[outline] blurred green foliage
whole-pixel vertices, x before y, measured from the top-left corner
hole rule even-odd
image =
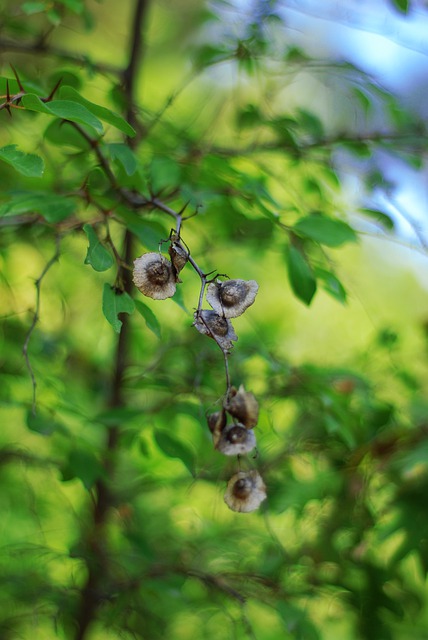
[[[2,113],[0,224],[1,228],[0,441],[0,636],[6,640],[161,638],[340,640],[424,640],[427,636],[428,513],[427,331],[426,256],[400,246],[390,214],[370,205],[370,194],[384,182],[385,157],[423,166],[427,126],[373,79],[349,63],[314,59],[291,42],[277,2],[256,2],[251,10],[235,9],[232,2],[148,2],[140,59],[130,53],[139,2],[63,0],[5,4],[0,30]],[[257,456],[238,463],[260,471],[269,497],[254,514],[231,513],[223,502],[224,488],[238,464],[213,450],[205,414],[219,409],[224,391],[223,357],[217,345],[191,327],[201,284],[188,263],[174,298],[163,301],[144,298],[128,283],[132,260],[168,238],[174,217],[186,205],[181,233],[192,256],[203,269],[259,282],[260,289],[256,303],[234,325],[239,338],[229,361],[232,383],[254,391],[260,406]],[[352,166],[367,205],[352,202],[343,186],[343,165]],[[333,95],[334,113],[323,107],[327,95]],[[390,2],[405,13],[408,2]]]

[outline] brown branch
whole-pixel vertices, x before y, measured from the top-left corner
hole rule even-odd
[[[42,55],[64,60],[71,63],[81,66],[90,66],[96,71],[100,73],[108,73],[116,75],[120,75],[121,71],[119,67],[105,63],[92,63],[88,55],[82,54],[76,54],[60,48],[46,44],[45,39],[42,37],[33,42],[14,41],[6,38],[0,38],[0,52],[6,52],[10,51],[20,53],[32,55]]]
[[[62,463],[58,460],[36,456],[21,450],[6,446],[0,449],[0,466],[17,461],[30,465],[40,466],[40,467],[44,468],[49,465],[59,467]]]
[[[136,116],[135,103],[136,105],[136,85],[139,66],[141,61],[143,44],[142,29],[145,23],[149,0],[137,0],[135,9],[133,33],[130,45],[128,64],[122,74],[124,90],[127,106],[126,119],[137,131],[141,131]]]
[[[109,561],[105,548],[105,529],[107,522],[109,509],[113,502],[109,482],[114,472],[114,453],[118,444],[120,433],[120,427],[118,423],[110,428],[104,458],[104,464],[107,480],[99,479],[95,486],[95,504],[93,516],[93,526],[87,541],[89,557],[87,561],[88,575],[87,581],[81,592],[80,610],[77,615],[77,631],[74,640],[85,640],[91,626],[97,615],[100,600],[99,594],[104,582],[108,579],[109,569]],[[135,124],[135,81],[141,59],[140,53],[142,46],[141,36],[148,0],[136,0],[134,12],[132,17],[133,31],[128,64],[123,74],[125,94],[128,100],[127,117],[131,124]],[[127,363],[130,325],[128,314],[122,314],[122,326],[117,345],[114,367],[109,395],[108,406],[113,409],[123,406],[125,402],[123,384]],[[108,162],[101,151],[98,144],[91,143],[100,163],[110,182],[123,199],[125,192],[118,185]],[[132,281],[131,272],[120,264],[118,272],[117,281],[122,283],[123,289],[129,295],[132,291]],[[133,250],[132,235],[127,229],[124,236],[124,251],[123,264],[131,263]],[[136,141],[128,141],[131,148]],[[81,134],[87,136],[84,131],[80,130]]]
[[[0,218],[0,227],[11,226],[15,226],[15,225],[19,226],[28,224],[32,224],[40,221],[44,222],[44,219],[38,214],[18,214],[20,215],[9,216],[5,216]]]
[[[209,153],[227,157],[244,156],[265,152],[279,152],[288,151],[294,154],[319,149],[326,149],[348,143],[365,144],[400,143],[418,143],[420,152],[425,151],[422,147],[422,142],[428,140],[428,135],[422,132],[418,133],[373,132],[365,135],[338,134],[329,138],[322,138],[308,142],[302,141],[291,144],[279,139],[268,142],[251,144],[245,147],[226,147],[210,146],[205,150]]]

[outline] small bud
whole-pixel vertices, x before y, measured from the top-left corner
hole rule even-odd
[[[241,471],[237,473],[229,480],[224,497],[224,500],[230,509],[234,511],[246,513],[255,511],[266,498],[266,487],[259,473],[255,470],[249,471]]]
[[[253,304],[259,287],[258,283],[253,280],[247,281],[240,279],[235,279],[222,282],[218,281],[208,285],[206,297],[207,301],[218,314],[227,318],[232,318],[240,316],[249,306]]]
[[[225,405],[225,409],[249,430],[257,425],[259,412],[259,405],[254,395],[250,392],[246,392],[243,385],[240,385],[238,391],[232,387],[230,401]]]
[[[203,310],[194,313],[195,320],[193,324],[199,332],[212,338],[217,342],[223,351],[229,351],[233,346],[232,341],[239,340],[230,321],[223,317],[218,315],[215,311],[207,310]]]
[[[154,299],[165,299],[173,296],[176,290],[176,280],[171,262],[159,253],[146,253],[134,261],[133,281],[139,290],[145,295]]]
[[[224,427],[217,442],[213,442],[216,449],[225,455],[230,456],[248,453],[256,447],[256,439],[253,431],[238,423],[234,423]]]

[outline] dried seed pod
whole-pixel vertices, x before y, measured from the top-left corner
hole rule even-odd
[[[207,301],[218,314],[227,318],[232,318],[240,316],[249,306],[253,304],[258,290],[259,285],[256,281],[252,280],[247,281],[239,279],[233,279],[222,282],[218,281],[208,285],[206,297]]]
[[[239,340],[230,321],[223,317],[218,315],[215,311],[209,310],[202,310],[194,313],[194,327],[201,333],[215,339],[223,351],[229,351],[233,346],[232,341]]]
[[[222,432],[226,425],[226,414],[223,408],[221,411],[211,414],[207,416],[207,420],[208,426],[212,434],[214,447],[216,448],[221,436],[221,432]]]
[[[260,474],[255,470],[249,471],[241,471],[237,473],[229,480],[224,497],[224,500],[230,509],[234,511],[246,513],[255,511],[266,498],[266,487]]]
[[[238,423],[233,423],[235,424],[226,425],[221,432],[220,436],[216,444],[214,443],[215,448],[222,453],[229,456],[249,453],[256,445],[256,439],[253,431]]]
[[[187,250],[180,244],[176,242],[172,242],[170,245],[168,250],[175,273],[177,282],[180,282],[178,275],[188,261],[189,254]]]
[[[160,254],[152,252],[144,254],[134,261],[133,281],[139,290],[146,296],[159,300],[168,298],[173,296],[176,290],[176,281],[175,276],[171,262]]]
[[[238,391],[233,387],[230,394],[230,398],[225,408],[228,412],[248,429],[255,427],[257,425],[259,412],[259,405],[254,395],[250,392],[246,392],[244,386],[240,385]]]

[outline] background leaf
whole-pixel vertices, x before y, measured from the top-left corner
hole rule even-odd
[[[135,305],[133,299],[125,292],[119,292],[117,291],[107,283],[105,282],[103,292],[102,309],[105,317],[112,326],[116,333],[120,333],[123,322],[118,317],[120,313],[125,313],[132,314],[135,309]]]
[[[96,104],[86,99],[71,86],[62,86],[59,91],[59,95],[67,102],[74,103],[82,106],[86,110],[101,120],[112,125],[130,137],[135,136],[135,130],[125,121],[123,117],[104,107]]]
[[[90,264],[95,271],[104,271],[110,268],[114,263],[114,258],[106,248],[100,241],[95,231],[91,225],[85,224],[83,228],[89,240],[89,246],[85,260],[85,264]]]
[[[195,476],[195,458],[194,454],[190,448],[172,435],[168,431],[157,429],[154,433],[156,443],[163,453],[167,456],[173,458],[177,458],[181,460],[192,476]]]
[[[310,238],[315,241],[330,247],[337,247],[348,242],[355,242],[357,238],[355,231],[346,223],[342,221],[329,218],[322,215],[313,214],[309,216],[302,218],[294,225],[293,229],[297,233]]]
[[[287,263],[289,280],[292,288],[296,296],[307,305],[310,305],[317,288],[315,276],[304,254],[294,246],[290,245],[287,251]]]
[[[19,150],[18,150],[17,145],[8,145],[0,148],[0,159],[14,167],[18,172],[25,176],[32,177],[42,177],[44,170],[44,163],[41,157],[34,154],[25,153]]]
[[[143,317],[145,321],[147,328],[155,334],[157,338],[161,339],[161,327],[158,320],[153,312],[146,304],[139,300],[135,300],[135,306],[137,310]]]
[[[68,120],[80,124],[86,125],[94,129],[99,134],[103,133],[103,127],[101,121],[97,118],[83,105],[69,100],[53,100],[48,103],[44,103],[38,96],[28,93],[22,97],[21,103],[26,109],[55,116],[64,120]]]
[[[0,206],[0,216],[8,214],[33,213],[39,213],[47,221],[51,223],[61,222],[75,213],[77,204],[75,199],[69,195],[60,195],[48,193],[44,191],[26,191],[14,194],[9,201]]]

